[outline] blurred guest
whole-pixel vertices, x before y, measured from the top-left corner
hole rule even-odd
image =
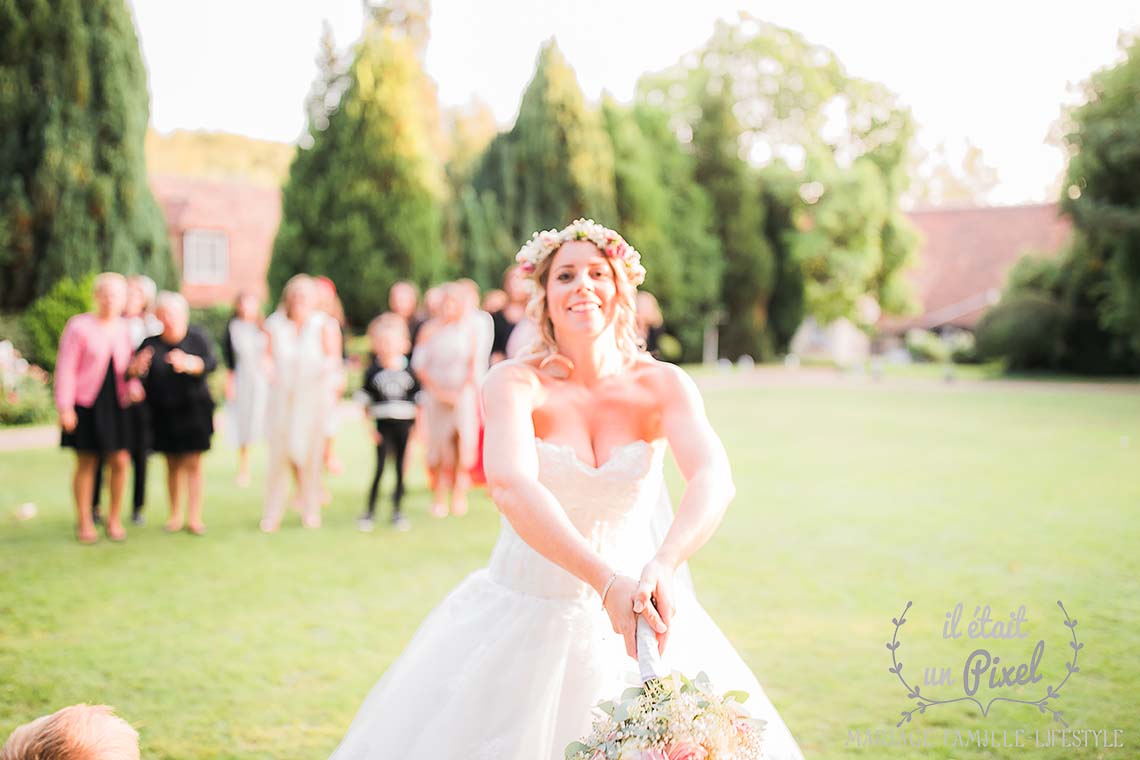
[[[125,312],[132,338],[136,346],[140,345],[145,338],[159,334],[163,328],[155,313],[157,286],[153,279],[144,275],[133,275],[128,278],[128,297]]]
[[[319,528],[324,446],[324,425],[332,399],[328,389],[342,368],[340,334],[334,320],[318,309],[318,291],[311,277],[302,274],[290,278],[282,294],[282,308],[266,319],[265,329],[269,338],[267,348],[272,367],[266,421],[268,446],[267,491],[260,527],[264,532],[275,532],[279,527],[284,514],[288,478],[291,470],[296,478],[303,527]]]
[[[412,347],[415,343],[418,332],[424,320],[418,313],[419,303],[419,292],[415,285],[408,281],[398,281],[390,287],[388,298],[389,313],[397,315],[404,320],[409,332],[410,340],[407,356],[410,362]]]
[[[325,470],[334,475],[340,474],[344,468],[335,453],[335,440],[339,427],[339,402],[344,393],[346,386],[345,364],[347,357],[345,342],[345,332],[346,316],[334,283],[329,277],[314,277],[318,293],[318,309],[331,318],[338,329],[341,360],[339,371],[329,377],[329,391],[332,399],[325,422],[323,460]],[[322,497],[322,502],[328,502],[327,491]]]
[[[408,328],[402,317],[393,313],[388,313],[374,319],[367,329],[373,358],[364,375],[360,398],[365,404],[365,416],[376,425],[370,433],[376,446],[377,462],[365,513],[357,523],[362,532],[373,530],[376,503],[385,462],[390,456],[395,472],[396,483],[393,498],[392,526],[400,530],[407,530],[410,526],[401,509],[404,487],[405,456],[409,437],[417,413],[416,398],[418,384],[405,357],[410,342]]]
[[[424,295],[424,308],[426,316],[425,320],[437,318],[440,314],[444,286],[440,285],[429,288]],[[413,340],[414,345],[418,340],[418,335]]]
[[[209,450],[214,429],[213,416],[215,405],[207,385],[207,377],[217,366],[210,337],[200,328],[189,324],[189,307],[185,298],[178,293],[164,291],[157,294],[156,314],[163,326],[162,334],[147,338],[139,349],[130,369],[131,374],[142,378],[151,417],[155,450],[164,454],[166,459],[169,514],[165,529],[174,532],[183,529],[185,500],[185,530],[195,535],[204,535],[205,527],[202,517],[203,497],[202,452]]]
[[[476,369],[476,379],[480,384],[489,368],[495,330],[494,321],[491,315],[481,309],[480,298],[480,290],[478,285],[473,279],[465,278],[455,282],[463,290],[466,312],[465,318],[471,320],[479,339],[476,351],[475,365]]]
[[[660,340],[665,333],[663,325],[663,316],[656,297],[650,292],[642,290],[637,292],[636,301],[636,313],[637,327],[640,337],[645,342],[646,351],[656,358],[660,358]]]
[[[130,404],[127,410],[128,423],[130,430],[130,448],[129,453],[133,470],[132,523],[141,526],[144,522],[148,459],[153,447],[148,406],[142,402]],[[156,285],[152,279],[144,275],[133,275],[127,278],[127,296],[124,314],[130,336],[132,348],[137,349],[145,338],[160,333],[163,327],[153,313]],[[101,497],[104,462],[101,457],[96,469],[93,496],[92,515],[95,523],[101,523],[99,502]]]
[[[485,291],[483,295],[481,307],[483,311],[493,315],[505,307],[508,302],[508,297],[505,291],[497,288]]]
[[[435,475],[432,515],[444,518],[448,512],[448,497],[450,492],[452,514],[461,515],[467,511],[467,493],[470,483],[469,470],[477,460],[478,431],[477,384],[480,347],[484,343],[476,321],[469,318],[469,296],[462,284],[450,283],[441,287],[440,316],[423,325],[413,356],[412,366],[424,390],[424,399],[428,465]]]
[[[238,467],[237,484],[242,487],[248,486],[250,481],[249,448],[251,444],[262,439],[267,391],[267,380],[264,364],[267,338],[262,328],[261,303],[253,293],[242,292],[235,301],[234,315],[227,324],[221,343],[223,357],[228,369],[225,390],[230,426],[234,441],[238,448]]]
[[[512,330],[506,345],[506,358],[510,359],[531,353],[539,343],[541,336],[536,322],[527,315]]]
[[[508,344],[512,333],[517,325],[526,318],[526,308],[530,295],[527,277],[518,266],[512,266],[505,274],[503,280],[503,291],[505,299],[501,307],[495,310],[488,309],[493,319],[494,333],[491,356],[491,363],[493,364],[508,358]]]
[[[50,715],[41,717],[14,730],[0,751],[0,760],[136,760],[140,757],[138,732],[125,721],[115,715],[109,706],[79,704],[64,708]]]
[[[128,381],[126,374],[133,350],[126,322],[121,318],[127,295],[126,279],[115,273],[103,273],[96,277],[94,283],[95,312],[76,315],[68,321],[61,336],[54,380],[54,397],[62,429],[61,446],[76,449],[77,461],[72,485],[77,514],[76,536],[82,544],[94,543],[98,538],[91,512],[95,475],[101,456],[110,468],[110,507],[106,528],[108,538],[117,542],[126,539],[120,515],[125,484],[130,438],[130,422],[125,411],[129,403],[143,399],[139,383]]]

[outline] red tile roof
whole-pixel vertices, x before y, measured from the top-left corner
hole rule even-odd
[[[923,238],[916,257],[917,264],[906,274],[922,307],[922,315],[904,319],[885,317],[877,323],[881,331],[898,334],[916,325],[928,329],[944,325],[972,328],[1005,284],[1009,270],[1024,253],[1031,253],[1051,257],[1057,254],[1069,236],[1071,225],[1068,219],[1059,215],[1059,205],[1052,203],[1016,206],[918,210],[908,213],[909,219],[919,230]]]
[[[263,298],[267,295],[266,277],[274,239],[281,218],[281,192],[277,189],[231,182],[165,175],[151,175],[149,179],[151,188],[165,216],[172,249],[176,264],[181,271],[183,235],[189,230],[211,230],[225,233],[228,241],[229,280],[226,284],[210,285],[184,283],[182,291],[193,306],[203,306],[231,302],[240,290],[251,290]]]

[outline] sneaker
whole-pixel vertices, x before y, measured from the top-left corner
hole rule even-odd
[[[368,533],[374,531],[374,521],[372,517],[364,516],[357,520],[357,527],[359,531]]]
[[[391,524],[394,529],[403,532],[408,532],[411,528],[410,520],[402,515],[394,515],[391,521]]]
[[[98,512],[93,512],[92,517],[92,521],[94,525],[98,526],[102,526],[104,523],[102,515]]]
[[[142,513],[132,515],[131,521],[134,526],[141,527],[145,525],[145,518]]]

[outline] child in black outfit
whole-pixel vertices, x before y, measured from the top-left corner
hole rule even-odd
[[[405,355],[409,348],[410,341],[407,324],[396,314],[383,314],[369,323],[368,332],[373,358],[364,375],[363,386],[357,395],[366,404],[365,413],[367,418],[375,421],[375,430],[371,433],[377,449],[377,465],[369,495],[366,513],[358,520],[358,529],[369,533],[374,527],[374,516],[380,481],[388,454],[393,456],[396,472],[396,485],[393,497],[392,527],[405,532],[411,526],[401,511],[401,502],[404,492],[404,475],[405,457],[409,435],[416,416],[415,396],[420,388],[409,366]]]

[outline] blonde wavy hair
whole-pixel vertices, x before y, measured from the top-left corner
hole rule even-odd
[[[28,760],[44,758],[55,760],[136,760],[140,757],[138,732],[125,721],[114,714],[109,706],[80,704],[64,708],[53,714],[39,718],[14,730],[0,751],[0,760]]]
[[[615,265],[615,261],[602,253],[613,274],[617,289],[613,315],[613,326],[617,347],[627,361],[632,361],[645,351],[645,344],[637,328],[636,305],[637,287],[631,283],[624,266]],[[527,316],[538,326],[539,340],[529,348],[529,352],[536,355],[553,356],[559,354],[552,321],[546,301],[546,291],[549,275],[558,251],[539,260],[533,273],[529,275],[535,289],[526,308]]]

